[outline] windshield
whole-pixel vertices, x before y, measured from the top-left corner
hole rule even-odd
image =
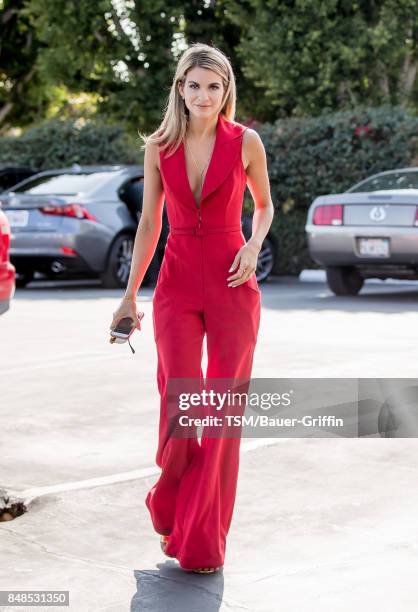
[[[411,171],[409,172],[396,172],[378,175],[365,181],[350,189],[349,192],[368,192],[380,190],[405,189],[418,189],[418,172]]]
[[[52,174],[30,178],[19,186],[12,189],[13,192],[20,193],[26,193],[36,195],[75,195],[81,192],[88,192],[101,184],[111,176],[112,172],[89,172],[91,173],[63,174]]]

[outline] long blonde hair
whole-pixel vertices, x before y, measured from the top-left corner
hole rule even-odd
[[[180,94],[178,87],[179,82],[185,83],[187,71],[196,66],[211,70],[221,77],[224,87],[224,95],[220,113],[228,120],[233,121],[235,116],[236,98],[236,87],[234,74],[229,60],[225,54],[216,47],[201,43],[193,43],[181,56],[178,62],[166,106],[163,120],[160,125],[151,135],[147,136],[138,132],[144,143],[141,147],[143,150],[148,142],[160,145],[162,150],[169,149],[169,155],[175,152],[185,135],[186,131],[189,112]]]

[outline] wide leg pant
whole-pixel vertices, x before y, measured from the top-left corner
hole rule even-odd
[[[250,380],[260,318],[260,293],[254,276],[246,283],[237,287],[227,287],[228,270],[244,238],[236,235],[227,238],[219,249],[219,237],[171,236],[167,244],[165,256],[153,300],[153,320],[158,359],[157,381],[160,398],[159,435],[156,462],[162,470],[161,475],[146,497],[146,503],[156,533],[171,536],[165,552],[177,558],[184,569],[224,565],[226,537],[230,527],[235,500],[239,465],[240,437],[209,437],[204,427],[200,445],[197,437],[170,437],[167,410],[167,386],[170,379],[185,378],[198,380],[203,378],[202,366],[203,342],[206,333],[208,360],[206,379],[231,379]]]

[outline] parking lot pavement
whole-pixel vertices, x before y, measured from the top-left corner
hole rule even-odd
[[[165,557],[160,550],[158,536],[152,528],[143,498],[155,479],[146,478],[105,487],[91,488],[42,497],[22,517],[0,525],[3,556],[0,588],[70,590],[70,609],[78,612],[95,611],[121,612],[125,610],[163,612],[230,611],[285,612],[350,612],[357,610],[415,612],[418,595],[416,576],[418,491],[415,485],[418,462],[415,440],[393,440],[384,444],[375,441],[300,439],[286,440],[242,454],[234,517],[228,537],[225,565],[221,575],[201,576],[183,572],[176,561]]]
[[[133,334],[134,356],[127,345],[109,345],[108,327],[122,292],[105,290],[90,284],[34,284],[17,291],[9,312],[0,318],[1,366],[0,488],[33,499],[24,515],[0,525],[3,562],[0,572],[0,589],[70,589],[70,610],[183,610],[324,611],[346,611],[358,608],[415,610],[418,593],[413,574],[417,548],[415,475],[418,461],[415,440],[303,439],[243,440],[238,492],[223,573],[217,576],[184,575],[174,561],[163,556],[144,504],[145,493],[158,476],[155,458],[159,407],[156,383],[156,356],[152,325],[152,289],[140,290],[139,306],[145,313],[141,332]],[[367,284],[358,297],[337,299],[322,282],[307,282],[291,277],[278,277],[261,286],[263,311],[252,378],[311,377],[415,377],[418,349],[414,336],[418,290],[413,284]]]

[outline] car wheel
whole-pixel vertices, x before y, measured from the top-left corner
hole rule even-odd
[[[263,241],[261,249],[258,256],[256,272],[255,272],[257,281],[260,282],[266,279],[270,274],[273,268],[274,264],[274,257],[275,255],[273,243],[267,238]]]
[[[32,271],[21,271],[23,272],[16,271],[16,276],[15,281],[16,287],[25,287],[28,283],[32,281],[34,277],[34,272]]]
[[[326,274],[328,286],[335,295],[340,296],[352,296],[357,295],[363,286],[364,280],[356,268],[352,266],[341,267],[326,267]]]
[[[108,256],[106,269],[101,275],[101,279],[105,288],[126,288],[129,277],[133,251],[134,241],[134,236],[127,234],[122,234],[116,238],[112,245]]]

